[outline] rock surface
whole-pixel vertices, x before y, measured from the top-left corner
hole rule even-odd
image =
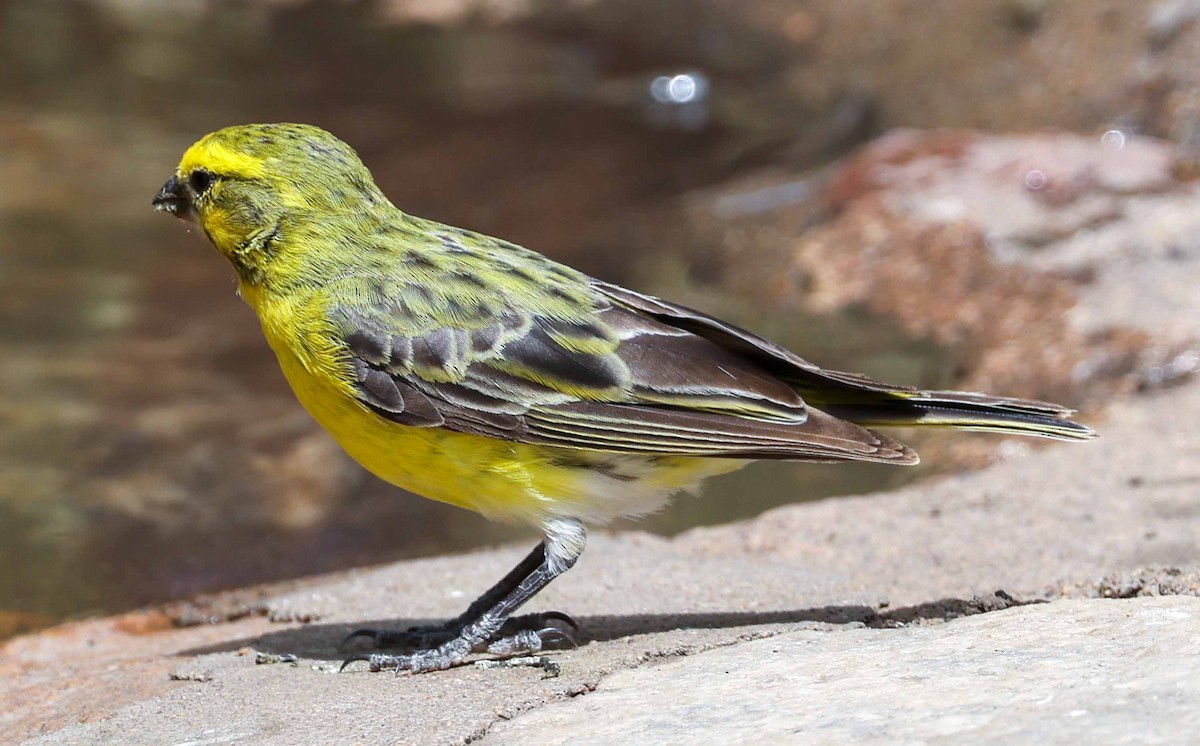
[[[744,523],[692,531],[670,540],[638,533],[595,533],[577,568],[537,597],[534,608],[567,610],[581,621],[580,647],[551,655],[562,671],[556,678],[539,668],[459,669],[419,677],[337,672],[341,637],[359,626],[400,626],[452,615],[525,553],[523,546],[403,563],[302,581],[179,613],[154,610],[75,623],[11,640],[0,649],[0,733],[38,743],[261,743],[535,741],[704,741],[772,736],[804,741],[977,739],[996,741],[1177,741],[1196,731],[1200,690],[1196,643],[1200,600],[1138,597],[1197,594],[1200,530],[1200,384],[1187,365],[1189,346],[1199,337],[1200,233],[1190,230],[1199,198],[1194,184],[1161,179],[1165,160],[1151,155],[1150,194],[1113,201],[1118,208],[1085,245],[1077,229],[1035,247],[982,243],[1006,262],[1072,274],[1076,305],[1055,327],[1078,339],[1115,324],[1179,350],[1175,372],[1113,389],[1087,418],[1104,436],[1087,446],[987,443],[1005,458],[987,469],[890,492],[779,509]],[[970,210],[990,202],[978,182],[970,191],[914,190],[891,184],[873,209],[866,198],[840,213],[848,232],[884,215],[893,229],[937,223],[922,194],[954,195],[956,231],[979,236]],[[968,144],[975,155],[1019,149],[1009,140]],[[1048,155],[1091,156],[1057,137]],[[174,629],[172,619],[207,617],[212,623]],[[886,202],[906,190],[910,204],[901,210]],[[942,162],[943,180],[965,170]]]
[[[495,726],[488,742],[558,744],[739,742],[752,733],[755,740],[796,743],[882,743],[943,741],[1052,743],[1092,734],[1104,743],[1183,743],[1194,739],[1200,723],[1200,598],[1169,597],[1128,601],[1075,601],[1010,609],[937,627],[896,630],[858,629],[838,634],[793,632],[650,667],[615,673],[595,692]]]
[[[583,646],[553,655],[563,672],[555,679],[536,669],[459,670],[418,677],[333,672],[340,657],[333,645],[353,627],[376,620],[401,627],[421,620],[393,616],[410,609],[431,617],[456,613],[470,594],[519,557],[523,547],[400,564],[313,581],[259,601],[266,615],[181,629],[163,629],[164,616],[151,612],[73,624],[9,642],[0,656],[6,706],[0,720],[6,733],[37,736],[36,743],[400,742],[447,743],[487,738],[556,741],[579,736],[599,743],[619,727],[626,740],[691,740],[786,731],[798,739],[978,737],[986,740],[1173,739],[1193,728],[1200,682],[1194,667],[1198,602],[1192,599],[1065,600],[937,623],[1009,605],[1001,586],[1019,597],[1196,593],[1199,575],[1163,569],[1099,575],[1152,562],[1193,562],[1200,555],[1195,426],[1180,422],[1162,438],[1162,424],[1200,406],[1200,386],[1189,384],[1114,408],[1102,439],[1091,448],[1056,447],[973,474],[903,491],[782,509],[748,523],[694,532],[672,541],[641,534],[597,535],[575,571],[538,598],[538,608],[564,608],[580,616]],[[778,692],[794,687],[816,690],[791,710],[779,707]],[[255,665],[255,653],[299,655],[298,664]],[[660,709],[629,710],[629,696]]]

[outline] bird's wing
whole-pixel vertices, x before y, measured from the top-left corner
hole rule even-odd
[[[971,392],[926,390],[880,382],[859,374],[824,369],[770,341],[704,313],[607,283],[593,281],[592,287],[611,302],[666,325],[694,333],[788,384],[803,396],[808,403],[836,417],[868,426],[929,426],[1014,433],[1068,440],[1084,440],[1095,436],[1093,430],[1067,419],[1073,410],[1052,403]]]
[[[693,309],[609,283],[593,281],[593,286],[599,293],[613,302],[673,327],[689,331],[739,355],[791,383],[815,390],[824,387],[842,386],[858,391],[884,393],[919,392],[914,388],[882,383],[863,375],[824,369],[802,358],[784,347],[729,323]]]
[[[362,402],[383,417],[412,426],[437,427],[531,444],[631,453],[820,460],[916,461],[912,451],[889,439],[807,407],[795,389],[737,353],[684,329],[666,324],[605,297],[582,280],[588,302],[563,314],[563,307],[530,308],[493,293],[485,302],[468,304],[454,294],[436,295],[425,289],[418,293],[423,313],[416,313],[405,286],[356,305],[333,308],[331,321],[351,357],[357,395]]]

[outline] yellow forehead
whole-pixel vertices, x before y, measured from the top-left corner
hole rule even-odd
[[[243,178],[260,178],[265,172],[265,164],[263,159],[230,148],[209,134],[197,142],[188,149],[183,156],[179,166],[179,173],[183,176],[200,167],[218,175]]]

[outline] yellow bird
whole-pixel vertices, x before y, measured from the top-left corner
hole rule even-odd
[[[457,618],[439,627],[402,631],[359,630],[381,647],[404,645],[413,653],[356,655],[373,669],[424,671],[449,668],[482,648],[497,654],[536,650],[560,631],[549,623],[570,618],[557,612],[513,617],[513,612],[576,562],[585,545],[585,524],[654,512],[673,494],[759,458],[819,462],[866,461],[913,465],[919,459],[910,448],[868,427],[896,425],[949,427],[1081,440],[1095,435],[1057,405],[964,392],[918,390],[820,368],[776,344],[701,312],[601,281],[510,242],[408,215],[391,204],[351,147],[318,127],[295,124],[254,124],[230,127],[207,135],[186,151],[176,171],[152,200],[155,208],[196,223],[236,270],[241,295],[257,313],[262,329],[299,401],[354,459],[379,477],[409,491],[498,519],[533,524],[546,536],[530,555]]]

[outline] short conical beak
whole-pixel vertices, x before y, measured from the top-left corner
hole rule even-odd
[[[164,211],[184,220],[190,220],[193,216],[193,206],[192,201],[185,188],[176,176],[172,176],[163,186],[152,200],[152,205],[159,211]]]

